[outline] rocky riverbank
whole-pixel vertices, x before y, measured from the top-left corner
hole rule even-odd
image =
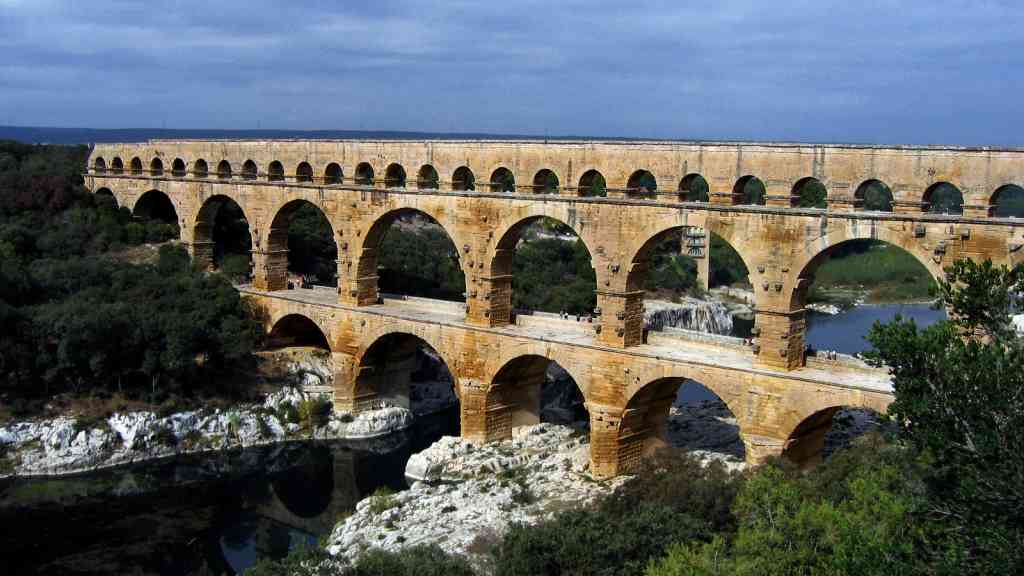
[[[37,422],[22,422],[0,428],[0,478],[10,476],[37,476],[71,474],[189,453],[226,450],[293,440],[316,439],[368,439],[382,437],[412,425],[413,415],[409,410],[397,407],[386,407],[354,416],[331,412],[329,404],[296,388],[285,388],[279,392],[268,395],[263,403],[247,405],[227,410],[203,410],[182,412],[162,417],[147,411],[115,414],[105,419],[89,422],[63,417]]]

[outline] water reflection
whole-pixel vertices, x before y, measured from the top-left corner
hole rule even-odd
[[[423,420],[412,430],[373,442],[291,443],[214,455],[193,456],[65,478],[8,481],[0,486],[0,520],[6,528],[0,536],[0,574],[193,574],[226,575],[237,574],[262,557],[279,558],[301,542],[313,543],[353,509],[358,501],[381,486],[404,489],[404,467],[409,456],[445,434],[458,433],[458,413],[451,410]]]

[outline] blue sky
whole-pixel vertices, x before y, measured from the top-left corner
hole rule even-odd
[[[1024,2],[945,1],[618,1],[314,1],[212,0],[179,2],[0,0],[0,124],[91,127],[362,129],[670,138],[1023,145]]]

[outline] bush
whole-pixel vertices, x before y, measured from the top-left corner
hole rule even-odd
[[[332,403],[324,398],[318,397],[303,399],[297,407],[299,421],[310,430],[326,425],[329,420],[332,408]]]
[[[395,552],[390,552],[377,549],[370,549],[361,556],[354,567],[343,572],[343,576],[433,576],[437,575],[452,576],[473,576],[473,570],[465,559],[448,554],[436,546],[414,546]]]
[[[396,493],[390,488],[386,486],[382,486],[375,491],[371,496],[371,500],[369,506],[370,513],[376,515],[399,505],[395,496]]]

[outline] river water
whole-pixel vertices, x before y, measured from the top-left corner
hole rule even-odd
[[[404,469],[407,458],[445,434],[458,434],[458,407],[419,421],[411,430],[374,443],[298,442],[215,455],[199,455],[102,471],[73,477],[0,482],[0,574],[192,574],[237,575],[259,558],[279,558],[301,543],[316,543],[364,497],[381,487],[405,488]],[[889,321],[899,313],[923,326],[945,317],[945,312],[917,305],[860,306],[836,315],[810,314],[806,341],[815,348],[855,353],[869,348],[863,338],[875,321]],[[679,398],[686,403],[717,398],[702,386],[689,384],[680,389]]]

